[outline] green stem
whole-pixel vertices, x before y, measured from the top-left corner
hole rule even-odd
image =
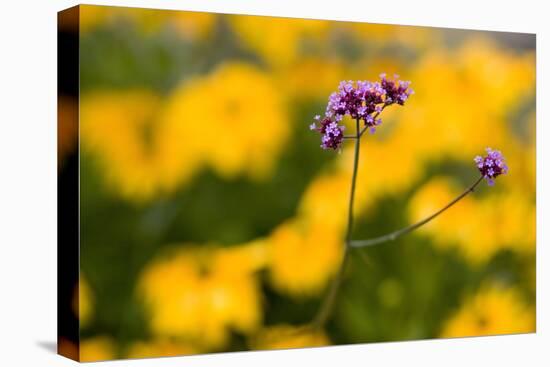
[[[349,258],[349,254],[352,242],[351,239],[353,227],[353,211],[355,192],[356,183],[358,168],[360,145],[360,120],[356,119],[356,125],[355,146],[352,178],[351,183],[351,189],[348,207],[348,218],[346,235],[343,258],[337,273],[334,278],[320,308],[318,313],[313,322],[314,328],[322,328],[326,322],[332,311],[343,277],[346,266]]]
[[[424,219],[420,221],[409,226],[403,228],[382,236],[370,239],[364,240],[351,241],[350,246],[354,248],[361,248],[376,245],[395,240],[401,236],[411,232],[426,224],[438,216],[458,202],[474,190],[484,177],[482,176],[465,191],[441,209]]]

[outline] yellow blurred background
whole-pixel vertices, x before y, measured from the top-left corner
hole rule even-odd
[[[535,331],[535,35],[265,17],[92,6],[80,6],[81,97],[80,108],[82,230],[81,259],[82,272],[75,310],[81,324],[80,358],[87,361],[203,353],[234,350],[287,348],[352,343],[529,332]],[[341,259],[352,159],[351,144],[341,154],[320,150],[318,136],[307,131],[314,115],[323,113],[328,97],[341,80],[374,80],[382,71],[411,81],[415,93],[404,107],[385,110],[383,125],[362,143],[356,202],[357,222],[354,239],[373,237],[414,222],[442,207],[478,177],[473,158],[488,146],[503,151],[511,171],[490,188],[484,185],[429,225],[398,241],[362,251],[367,260],[354,256],[332,319],[323,331],[313,332],[307,328]],[[59,135],[67,152],[75,148],[76,133]],[[75,108],[69,100],[59,108]]]

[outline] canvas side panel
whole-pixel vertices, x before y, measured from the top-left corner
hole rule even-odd
[[[79,268],[79,134],[78,124],[79,108],[78,104],[79,98],[79,6],[58,12],[58,225],[57,229],[58,233],[58,308],[57,322],[58,332],[58,354],[78,361],[79,349],[78,292]]]

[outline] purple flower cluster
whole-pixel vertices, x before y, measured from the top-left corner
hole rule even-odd
[[[325,117],[321,120],[320,116],[316,116],[315,121],[310,128],[323,134],[321,148],[326,149],[339,149],[343,140],[343,126],[339,124],[346,115],[362,123],[364,129],[369,128],[370,132],[374,134],[376,127],[383,122],[378,117],[385,107],[394,104],[403,105],[410,95],[414,93],[409,87],[410,82],[401,81],[396,74],[393,80],[387,79],[385,74],[380,74],[380,81],[375,82],[365,81],[342,81],[338,87],[338,91],[331,94],[326,108]]]
[[[480,156],[476,156],[474,160],[479,170],[482,175],[487,181],[490,186],[494,185],[494,179],[500,175],[508,173],[508,167],[505,162],[504,158],[500,151],[491,149],[492,148],[486,148],[487,155],[484,157]]]

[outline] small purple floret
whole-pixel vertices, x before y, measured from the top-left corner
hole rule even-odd
[[[327,117],[320,121],[320,126],[318,127],[314,124],[311,125],[310,128],[319,132],[323,135],[321,141],[322,142],[321,147],[324,149],[332,149],[336,150],[340,148],[344,137],[343,130],[344,132],[345,127],[340,125],[336,122]]]
[[[508,173],[508,167],[505,162],[504,158],[500,151],[491,149],[492,148],[486,148],[487,155],[485,157],[479,156],[475,156],[474,161],[478,169],[482,175],[487,181],[490,186],[494,186],[495,178],[502,174]]]

